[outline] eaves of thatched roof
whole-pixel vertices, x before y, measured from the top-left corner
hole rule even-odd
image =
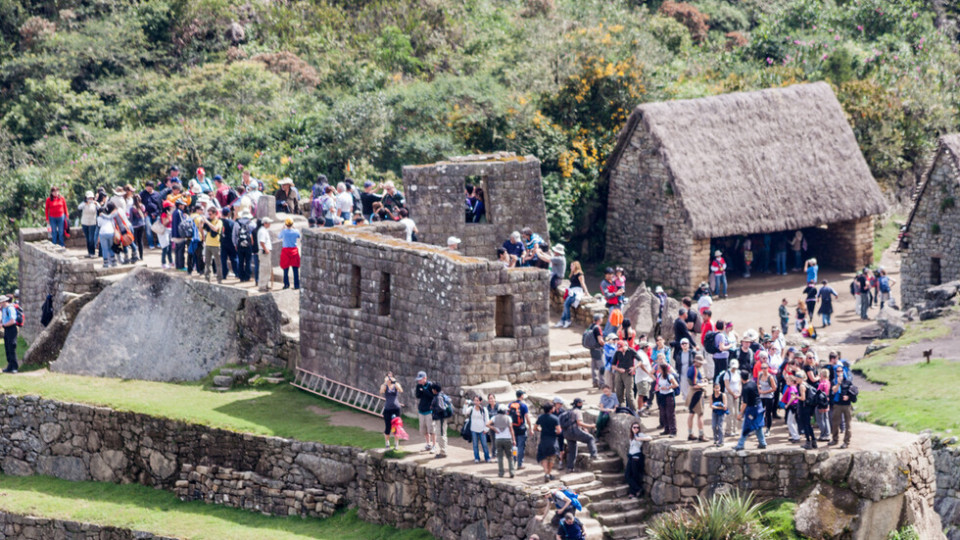
[[[956,170],[960,170],[960,133],[941,136],[938,143],[938,147],[933,159],[923,175],[921,181],[914,203],[904,228],[904,232],[909,232],[911,226],[916,212],[920,202],[927,190],[929,183],[930,176],[934,168],[941,159],[947,159],[951,161]],[[901,239],[900,247],[904,246]]]
[[[605,168],[605,175],[614,169],[623,153],[627,151],[635,129],[645,129],[655,141],[673,183],[674,193],[681,198],[695,236],[702,238],[790,230],[861,218],[885,212],[887,205],[863,157],[846,117],[830,86],[823,82],[695,99],[642,104],[633,111]]]

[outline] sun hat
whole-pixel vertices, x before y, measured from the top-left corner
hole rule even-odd
[[[245,218],[250,219],[253,217],[250,211],[248,210],[244,210],[239,214],[239,218]]]
[[[457,237],[453,236],[449,236],[447,240],[447,244],[448,246],[452,244],[460,244],[461,240]]]
[[[261,223],[264,224],[268,224],[273,223],[273,221],[272,219],[268,217],[265,217],[261,219]]]
[[[113,190],[114,195],[119,196],[123,196],[127,193],[126,192],[123,188],[119,187],[118,187]]]
[[[556,404],[561,404],[561,405],[565,403],[563,399],[561,397],[557,396],[555,396],[552,400],[553,403]]]
[[[664,291],[663,287],[659,285],[657,287],[656,285],[655,292],[656,294],[663,293]]]
[[[722,255],[721,251],[720,250],[716,250],[718,251],[715,251],[714,255],[718,257]]]
[[[90,198],[94,198],[94,193],[91,191],[89,190],[85,192],[85,198],[90,199]]]
[[[284,222],[287,227],[292,227],[294,222],[293,222],[292,218],[289,218],[289,217],[285,219],[285,222]]]
[[[565,255],[565,249],[563,245],[561,244],[557,244],[553,246],[552,251],[561,255]]]
[[[757,331],[753,329],[748,329],[744,334],[742,338],[743,341],[756,342],[759,336]]]
[[[0,295],[0,303],[5,302],[10,302],[11,300],[10,296],[6,295]]]
[[[290,177],[286,177],[279,181],[278,185],[282,186],[283,185],[293,185],[293,181]]]

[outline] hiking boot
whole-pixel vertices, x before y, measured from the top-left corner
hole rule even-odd
[[[445,453],[439,453],[435,455],[434,459],[442,459],[447,457],[447,454]]]
[[[706,442],[706,437],[705,439],[704,435],[699,435],[697,438],[698,441],[701,442]]]
[[[840,449],[847,449],[849,446],[849,444],[845,442],[840,447]],[[15,370],[14,372],[16,372]]]
[[[693,434],[689,434],[687,440],[690,441],[694,441],[698,439],[693,435]]]
[[[758,445],[758,449],[766,449],[767,447],[767,445],[765,444],[760,444],[762,445]]]
[[[828,442],[828,446],[834,446],[840,443],[839,442],[838,440],[831,440]]]

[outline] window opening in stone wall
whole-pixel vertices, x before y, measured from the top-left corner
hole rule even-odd
[[[510,338],[515,337],[514,332],[514,311],[513,296],[507,295],[502,296],[497,296],[496,300],[495,319],[495,327],[496,337],[501,338]]]
[[[941,258],[935,257],[931,258],[930,271],[930,284],[935,286],[936,285],[940,285],[942,281],[941,276]]]
[[[380,285],[378,299],[378,315],[382,316],[386,316],[390,315],[391,305],[391,274],[384,272],[380,272]]]
[[[351,271],[350,290],[350,302],[349,307],[353,309],[359,309],[361,306],[361,268],[356,265],[352,265]]]
[[[485,178],[479,175],[471,175],[465,177],[465,219],[466,223],[490,223],[486,210],[488,206],[488,194],[486,186]]]
[[[661,225],[653,225],[653,250],[657,252],[664,252],[664,227]]]

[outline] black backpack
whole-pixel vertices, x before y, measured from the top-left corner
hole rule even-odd
[[[583,332],[582,337],[581,343],[583,347],[589,350],[594,350],[600,348],[601,346],[596,337],[594,331],[596,325],[591,325],[588,329]]]
[[[189,216],[183,216],[178,226],[179,237],[182,238],[192,239],[194,235],[195,221]]]
[[[572,409],[566,411],[561,414],[559,420],[560,426],[564,432],[576,426],[576,417]]]
[[[247,249],[251,247],[251,233],[249,229],[249,219],[236,222],[239,228],[238,235],[237,248],[242,249]]]
[[[722,353],[717,346],[716,339],[718,332],[716,331],[710,331],[704,336],[703,345],[706,352],[710,354],[717,354]]]

